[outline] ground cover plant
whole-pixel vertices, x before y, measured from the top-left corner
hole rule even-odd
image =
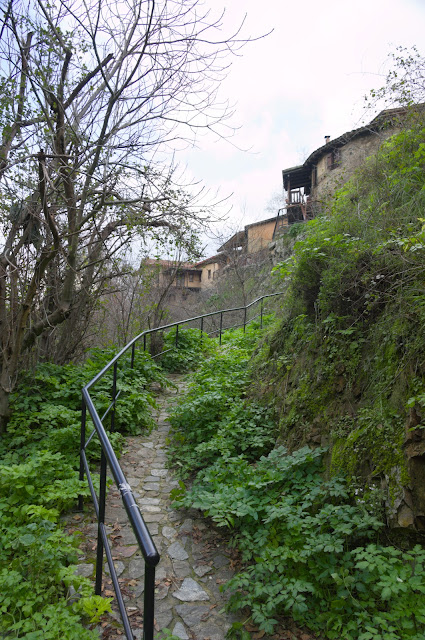
[[[8,431],[1,439],[0,449],[0,633],[8,633],[7,637],[26,638],[33,640],[81,639],[86,640],[97,638],[99,634],[84,627],[82,623],[95,623],[109,607],[109,601],[94,595],[91,580],[74,574],[79,537],[64,534],[60,517],[75,505],[79,494],[88,495],[87,485],[78,481],[79,457],[78,453],[81,409],[81,388],[112,358],[112,351],[94,351],[84,364],[60,366],[47,363],[39,365],[35,371],[23,374],[13,399]],[[133,370],[126,360],[119,372],[118,387],[122,389],[115,424],[123,433],[135,433],[151,428],[149,406],[154,401],[147,389],[151,381],[165,383],[164,375],[147,354],[136,352]],[[111,379],[105,378],[92,394],[99,413],[110,403]],[[94,465],[99,459],[100,449],[94,438],[88,456]],[[108,434],[114,448],[118,452],[122,444],[122,434],[118,432]],[[82,597],[73,603],[66,598],[72,586]]]
[[[276,428],[272,411],[260,403],[246,401],[246,390],[249,380],[248,364],[259,334],[258,322],[248,326],[245,333],[240,329],[227,332],[223,335],[222,348],[214,352],[193,374],[188,392],[172,414],[170,420],[173,430],[173,438],[170,444],[170,457],[173,461],[173,467],[179,469],[182,476],[186,477],[197,469],[202,468],[221,456],[230,456],[241,453],[248,459],[254,459],[271,448],[275,440]],[[266,317],[265,324],[271,323],[271,317]]]
[[[180,466],[182,478],[190,477],[194,482],[188,490],[183,483],[174,492],[175,505],[200,509],[218,525],[230,530],[233,544],[241,551],[243,564],[242,568],[224,588],[232,590],[228,607],[235,610],[249,607],[252,620],[267,634],[273,633],[281,617],[289,615],[298,623],[333,640],[420,640],[425,635],[425,581],[423,577],[425,549],[417,544],[412,550],[382,543],[383,521],[370,498],[361,493],[356,497],[347,479],[336,472],[330,477],[326,467],[327,449],[303,447],[290,454],[283,446],[276,446],[276,428],[269,408],[257,421],[252,420],[250,404],[257,408],[262,405],[257,391],[250,399],[249,390],[266,369],[258,369],[271,352],[267,341],[252,356],[257,337],[251,332],[252,341],[247,349],[242,332],[234,332],[223,341],[228,348],[216,354],[192,375],[188,391],[171,416],[174,442],[170,454],[171,464]],[[250,637],[241,623],[234,623],[228,636],[242,639]],[[298,340],[309,335],[302,318],[295,323]],[[280,363],[286,375],[288,359]],[[243,402],[244,411],[238,414],[238,402]]]
[[[163,350],[168,352],[161,356],[160,361],[161,367],[168,372],[184,373],[195,369],[206,356],[216,349],[216,341],[208,336],[205,332],[192,328],[179,327],[176,345],[176,333],[177,329],[173,328],[165,334]]]
[[[250,607],[253,621],[266,633],[272,633],[281,615],[289,615],[297,622],[332,639],[357,640],[398,640],[423,638],[425,631],[425,582],[423,576],[425,550],[418,545],[409,552],[380,544],[376,533],[384,524],[363,506],[352,503],[345,480],[337,477],[323,481],[323,450],[303,448],[288,456],[284,447],[278,447],[252,465],[243,455],[220,458],[199,473],[192,489],[184,494],[176,492],[177,504],[200,509],[219,526],[230,528],[233,533],[233,544],[240,549],[246,567],[225,585],[232,593],[228,606],[232,611]],[[240,637],[241,625],[235,624],[231,632],[231,637]]]

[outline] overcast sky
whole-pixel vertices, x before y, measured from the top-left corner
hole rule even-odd
[[[235,124],[242,126],[231,142],[246,151],[239,150],[231,144],[206,136],[198,138],[196,148],[179,155],[180,162],[187,164],[188,173],[214,190],[219,188],[221,196],[232,194],[229,227],[234,228],[272,216],[265,208],[273,193],[281,190],[281,169],[302,163],[311,152],[324,144],[324,135],[334,138],[365,123],[365,94],[383,84],[388,66],[388,54],[399,45],[410,47],[415,44],[421,53],[425,26],[425,0],[300,0],[296,1],[274,0],[227,0],[225,23],[230,27],[237,24],[247,12],[245,32],[255,36],[273,29],[271,36],[245,47],[243,56],[235,60],[227,79],[221,86],[221,96],[236,105]],[[214,251],[217,243],[211,242],[208,253]],[[219,0],[208,0],[216,9]],[[374,116],[368,112],[366,121]]]

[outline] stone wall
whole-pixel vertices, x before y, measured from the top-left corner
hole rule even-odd
[[[338,150],[339,158],[333,168],[328,167],[328,154],[323,155],[317,163],[317,171],[316,184],[312,190],[312,197],[320,201],[327,199],[335,190],[341,186],[352,176],[356,169],[362,165],[366,158],[376,153],[383,142],[396,133],[396,129],[393,128],[377,133],[366,132],[362,135],[355,138],[348,142]]]

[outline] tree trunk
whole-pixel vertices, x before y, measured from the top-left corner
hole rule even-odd
[[[0,435],[2,435],[6,432],[8,423],[10,416],[10,391],[4,389],[2,385],[0,385]]]

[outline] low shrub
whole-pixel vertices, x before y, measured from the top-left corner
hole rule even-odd
[[[162,368],[170,372],[184,373],[195,369],[202,361],[205,357],[213,352],[216,346],[215,340],[210,338],[207,334],[197,329],[179,327],[176,345],[176,328],[171,329],[164,337],[164,350],[170,350],[161,356],[160,363]]]
[[[173,436],[170,445],[170,458],[183,477],[210,464],[219,456],[233,456],[242,453],[248,459],[254,459],[263,453],[268,452],[273,445],[276,433],[276,426],[272,411],[258,402],[245,400],[245,396],[250,374],[248,366],[256,340],[252,337],[259,335],[258,328],[252,327],[244,333],[242,329],[226,332],[223,336],[223,346],[204,362],[192,376],[188,392],[170,416]]]

